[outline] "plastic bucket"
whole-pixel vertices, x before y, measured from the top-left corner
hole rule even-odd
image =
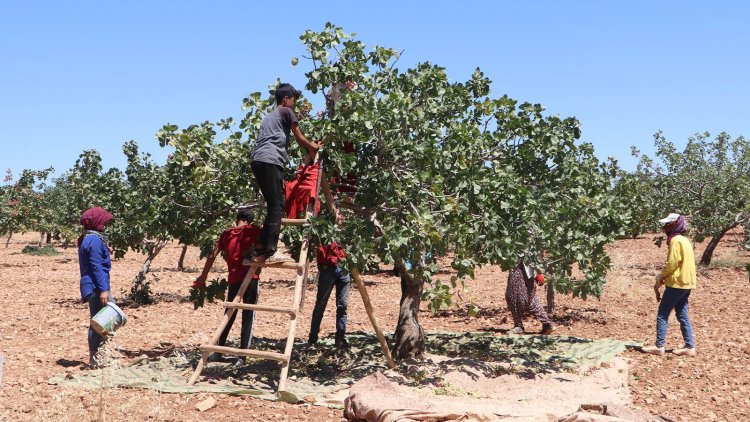
[[[112,302],[108,302],[90,321],[90,326],[98,333],[103,336],[115,331],[120,327],[126,324],[127,318],[123,311],[118,306]]]

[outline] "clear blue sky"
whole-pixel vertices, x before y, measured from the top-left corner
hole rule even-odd
[[[405,49],[400,68],[425,60],[444,66],[452,80],[465,80],[477,66],[493,81],[493,96],[507,94],[518,100],[542,103],[549,113],[580,118],[585,140],[593,143],[600,158],[616,157],[626,169],[634,168],[630,144],[651,153],[653,132],[663,130],[668,138],[683,145],[688,136],[700,131],[750,136],[750,31],[750,2],[639,1],[483,1],[272,2],[142,1],[7,1],[2,3],[0,24],[0,171],[54,166],[59,173],[70,168],[82,150],[96,148],[103,154],[105,167],[125,165],[120,145],[132,138],[161,162],[168,152],[158,147],[154,135],[164,123],[187,124],[240,115],[241,99],[249,92],[263,90],[277,77],[302,87],[304,64],[292,68],[290,58],[305,53],[298,36],[307,29],[321,30],[327,20],[358,34],[365,43]]]

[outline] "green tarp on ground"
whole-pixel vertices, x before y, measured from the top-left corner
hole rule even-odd
[[[277,400],[275,393],[281,367],[275,362],[250,359],[243,366],[236,368],[227,363],[211,363],[203,370],[201,381],[190,387],[187,382],[199,357],[195,349],[150,359],[139,359],[133,362],[78,374],[62,374],[49,379],[50,384],[90,388],[113,387],[149,388],[163,392],[186,393],[208,392],[231,394],[246,394],[269,400]],[[508,364],[523,372],[542,373],[565,371],[584,371],[609,361],[635,343],[611,339],[588,339],[566,336],[511,336],[482,333],[427,332],[426,347],[429,354],[453,357],[463,357]],[[347,337],[351,347],[348,352],[336,351],[333,346],[333,338],[322,339],[315,347],[296,342],[287,386],[288,394],[281,398],[291,402],[312,397],[320,403],[326,394],[346,388],[352,383],[375,371],[387,369],[375,335],[367,333],[351,333]],[[255,341],[253,349],[278,351],[282,349],[282,341],[260,338]]]

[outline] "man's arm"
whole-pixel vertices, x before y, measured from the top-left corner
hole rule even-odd
[[[299,145],[307,150],[311,157],[315,155],[320,147],[321,146],[320,141],[311,142],[304,136],[299,128],[299,124],[296,122],[291,123],[291,129],[294,136],[296,140]]]
[[[201,286],[205,286],[206,280],[209,272],[216,258],[221,251],[220,247],[217,243],[217,245],[211,254],[207,257],[202,273],[198,276],[193,284],[194,287]]]

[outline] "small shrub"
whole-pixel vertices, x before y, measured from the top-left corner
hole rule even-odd
[[[138,282],[138,277],[136,277],[132,285],[129,297],[137,304],[145,305],[152,303],[152,296],[149,282],[144,280],[143,283]]]
[[[36,256],[53,256],[60,255],[60,252],[55,249],[52,245],[45,245],[40,247],[32,245],[26,245],[20,253]]]

